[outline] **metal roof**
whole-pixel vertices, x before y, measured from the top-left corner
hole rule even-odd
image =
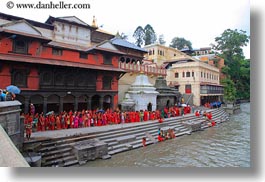
[[[140,51],[145,52],[147,53],[148,51],[140,47],[136,46],[136,45],[125,40],[117,37],[114,38],[110,40],[112,44],[125,47],[132,49],[134,49]]]

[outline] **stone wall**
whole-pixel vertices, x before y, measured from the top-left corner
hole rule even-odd
[[[5,102],[0,102],[0,123],[7,134],[13,142],[16,147],[20,150],[22,149],[22,147],[24,136],[24,118],[21,118],[20,115],[21,108],[20,110],[21,104],[19,101],[3,101]]]

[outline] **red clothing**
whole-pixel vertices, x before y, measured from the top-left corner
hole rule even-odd
[[[144,113],[143,120],[146,121],[148,120],[148,111],[144,111]]]
[[[212,114],[211,113],[207,113],[206,115],[209,120],[212,120]]]
[[[32,116],[29,116],[26,120],[25,124],[26,122],[26,133],[27,135],[31,135],[32,131],[32,124],[33,120]]]
[[[159,142],[164,141],[163,137],[160,135],[159,134],[157,138]]]

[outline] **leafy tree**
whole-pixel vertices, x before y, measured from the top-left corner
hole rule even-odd
[[[236,92],[237,90],[236,98],[240,98],[249,99],[250,95],[250,60],[246,60],[244,56],[242,47],[246,46],[250,39],[250,37],[245,33],[247,32],[240,30],[239,32],[236,28],[235,30],[227,29],[222,33],[220,37],[216,37],[215,40],[217,44],[216,45],[212,45],[213,49],[218,53],[220,57],[224,58],[226,67],[228,67],[221,70],[233,81]]]
[[[141,47],[142,46],[144,42],[144,38],[145,34],[144,29],[140,26],[138,26],[134,32],[133,36],[136,40],[136,42],[135,42],[137,46]]]
[[[179,50],[183,49],[186,45],[191,51],[192,49],[192,43],[189,41],[183,38],[176,37],[175,36],[172,40],[170,45],[169,46],[173,48],[177,48]]]
[[[229,102],[233,102],[235,100],[236,96],[236,90],[234,84],[234,82],[229,78],[225,78],[227,79],[223,79],[221,82],[224,86],[224,99]]]
[[[134,32],[133,36],[136,40],[135,44],[140,47],[144,44],[145,45],[154,44],[157,39],[155,32],[153,28],[150,24],[148,24],[143,28],[140,26],[138,26]]]
[[[250,38],[246,33],[247,32],[242,30],[238,31],[236,28],[235,30],[227,29],[222,33],[220,37],[216,37],[215,40],[217,44],[218,45],[213,45],[213,48],[218,51],[221,51],[221,53],[223,56],[223,57],[228,59],[228,61],[232,59],[232,56],[238,55],[239,56],[243,56],[243,51],[242,47],[246,46],[249,41],[249,37]]]
[[[164,35],[162,34],[160,35],[159,36],[159,44],[164,45],[165,45],[166,41],[164,39]]]
[[[150,24],[147,24],[144,29],[144,34],[145,32],[144,39],[145,45],[149,45],[155,43],[155,42],[157,39],[155,32],[153,28]]]

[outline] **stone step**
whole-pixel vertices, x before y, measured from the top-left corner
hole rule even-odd
[[[121,147],[123,148],[117,148],[119,149],[109,151],[109,153],[107,154],[112,155],[123,152],[130,150],[126,147]]]
[[[63,149],[56,150],[43,153],[42,154],[43,157],[54,155],[59,153],[68,152],[72,150],[72,147],[69,146]]]
[[[70,152],[62,152],[64,153],[53,154],[55,155],[46,156],[42,157],[42,161],[43,161],[47,162],[55,159],[58,158],[66,157],[72,155],[72,153]]]
[[[75,144],[75,142],[89,139],[90,138],[97,138],[102,141],[108,144],[109,154],[112,155],[129,150],[132,148],[137,148],[142,147],[142,138],[145,137],[145,132],[149,132],[156,140],[157,136],[157,131],[161,124],[156,120],[147,122],[133,125],[126,128],[116,128],[113,130],[109,131],[96,132],[92,134],[80,136],[74,136],[66,138],[60,141],[56,139],[55,141],[52,140],[44,142],[40,150],[42,153],[46,153],[43,156],[43,161],[47,161],[43,164],[54,166],[69,166],[80,165],[73,154],[71,154],[72,147],[71,146]],[[176,137],[183,136],[181,135],[191,134],[191,131],[185,126],[180,122],[186,120],[197,121],[198,119],[194,114],[190,114],[183,117],[178,117],[165,119],[163,125],[174,128]],[[217,118],[224,117],[222,118],[230,117],[222,110],[218,110],[220,111],[212,110],[213,118]],[[152,141],[147,137],[146,145],[152,144]],[[202,121],[206,119],[203,118],[198,118]],[[203,127],[209,127],[206,123]],[[70,161],[64,161],[68,159]]]
[[[55,160],[50,160],[52,161],[46,162],[45,161],[44,166],[51,166],[58,163],[60,165],[58,166],[63,166],[63,164],[68,163],[66,162],[76,160],[76,157],[73,155],[65,157],[62,158],[59,158]]]
[[[75,166],[79,166],[79,164],[78,160],[70,160],[72,161],[65,162],[63,166],[64,167],[68,167],[73,166],[71,167]]]

